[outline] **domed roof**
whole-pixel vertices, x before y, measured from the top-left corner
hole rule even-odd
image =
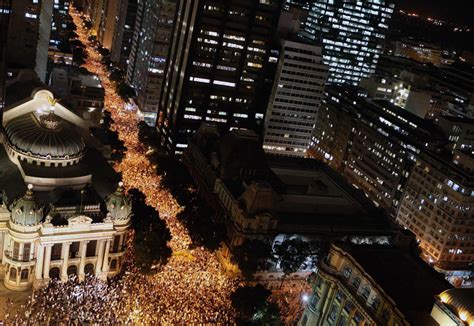
[[[32,191],[32,187],[33,186],[29,185],[26,194],[22,197],[13,202],[11,206],[11,222],[15,224],[26,226],[34,226],[39,224],[42,219],[43,215],[43,210],[38,204],[35,199],[34,195]]]
[[[442,302],[449,306],[458,316],[458,317],[464,321],[474,322],[474,288],[453,288],[442,292],[439,296]]]
[[[111,215],[112,219],[124,220],[129,218],[131,213],[131,206],[129,198],[125,195],[123,185],[121,181],[116,191],[107,197],[106,202],[106,206],[108,211]]]
[[[73,125],[56,115],[52,111],[48,114],[44,114],[38,117],[32,113],[20,116],[8,122],[5,127],[5,132],[9,142],[17,151],[29,155],[44,158],[50,157],[53,159],[62,159],[80,156],[83,152],[85,148],[84,140],[75,130]]]

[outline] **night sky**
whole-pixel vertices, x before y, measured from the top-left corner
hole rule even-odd
[[[398,9],[399,9],[411,12],[415,12],[423,16],[431,16],[434,18],[438,18],[459,24],[464,24],[474,26],[474,0],[394,0]]]

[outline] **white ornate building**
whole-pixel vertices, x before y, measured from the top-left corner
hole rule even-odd
[[[73,273],[81,279],[87,274],[94,274],[103,279],[118,273],[122,267],[128,228],[130,224],[131,207],[121,182],[114,193],[111,185],[116,183],[116,175],[106,175],[112,170],[90,144],[94,142],[91,138],[88,123],[73,111],[56,102],[52,93],[44,89],[35,89],[31,97],[7,108],[3,115],[3,132],[0,137],[0,192],[0,228],[1,272],[6,287],[12,290],[23,290],[45,286],[52,277],[64,280]]]

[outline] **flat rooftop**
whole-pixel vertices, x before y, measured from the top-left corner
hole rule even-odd
[[[278,193],[279,197],[275,213],[279,218],[279,228],[288,232],[292,230],[298,230],[310,233],[319,232],[354,233],[359,234],[364,230],[370,233],[386,234],[391,232],[390,223],[384,213],[370,202],[361,191],[352,187],[335,172],[321,162],[313,159],[308,159],[268,156],[268,164],[283,185]]]
[[[452,287],[444,278],[442,274],[438,273],[418,257],[409,252],[393,246],[373,245],[354,245],[337,243],[337,246],[343,249],[351,255],[354,259],[384,290],[396,303],[398,308],[410,319],[417,317],[415,315],[421,312],[430,313],[435,300],[435,296]]]

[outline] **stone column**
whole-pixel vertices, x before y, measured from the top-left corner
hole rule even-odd
[[[80,245],[81,246],[79,250],[80,252],[80,261],[78,273],[79,279],[82,280],[84,279],[85,272],[84,271],[86,254],[87,244],[90,242],[88,241],[82,241]]]
[[[44,258],[44,247],[38,243],[36,262],[35,271],[35,276],[37,280],[42,279],[43,260]]]
[[[95,268],[95,274],[97,275],[102,271],[104,252],[104,248],[105,242],[108,240],[100,240],[99,242],[98,255]]]
[[[69,251],[71,243],[72,242],[66,242],[62,244],[62,256],[63,260],[61,270],[61,279],[65,282],[68,278],[67,272],[69,255]]]
[[[110,240],[106,240],[105,252],[104,256],[103,263],[102,271],[104,272],[108,272],[109,270],[109,262],[108,262],[110,246]]]
[[[49,279],[49,273],[51,258],[51,253],[53,244],[48,244],[46,245],[45,246],[45,253],[43,271],[43,278],[45,279]]]

